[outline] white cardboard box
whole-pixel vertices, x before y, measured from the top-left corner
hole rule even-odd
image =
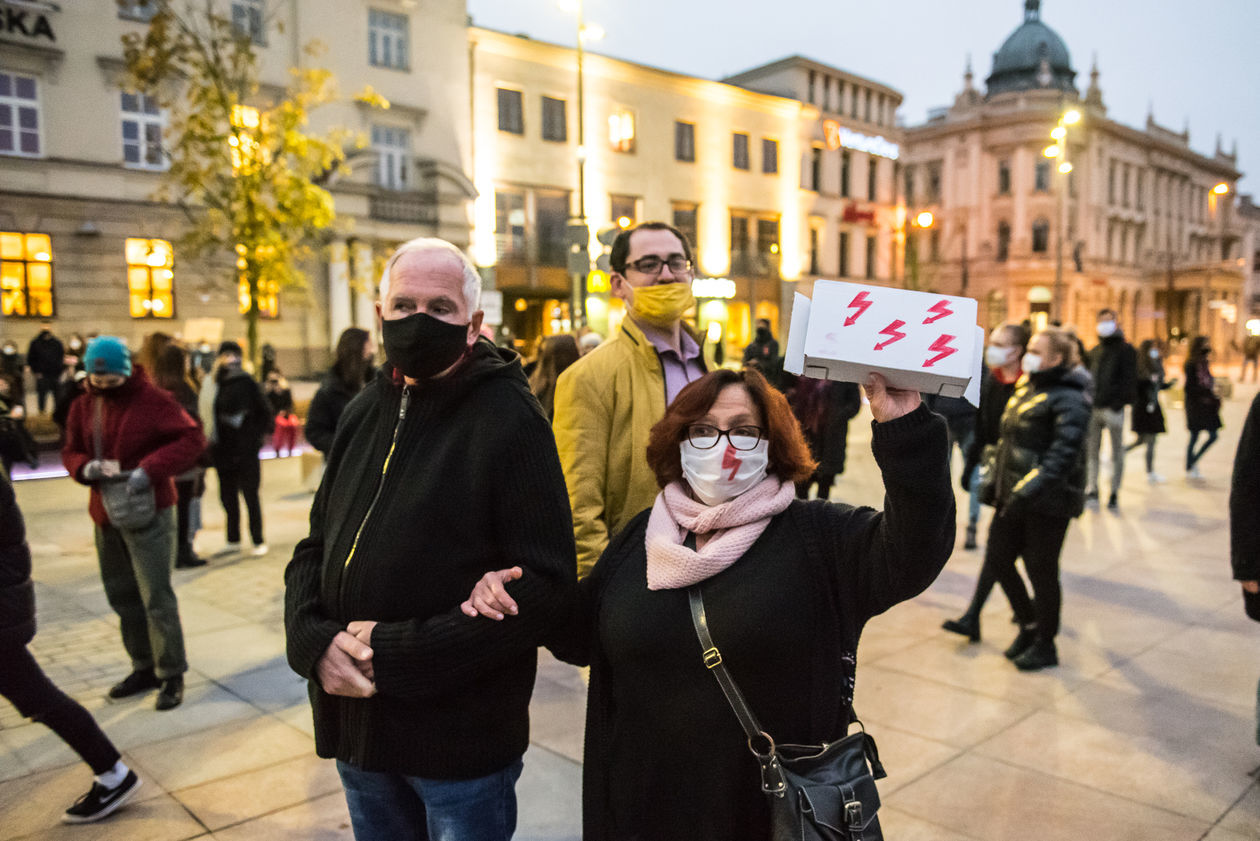
[[[975,299],[837,281],[817,280],[812,299],[796,293],[783,368],[794,374],[864,384],[872,371],[885,377],[890,386],[950,397],[965,397],[975,406],[978,402],[984,331],[976,324],[977,306]]]

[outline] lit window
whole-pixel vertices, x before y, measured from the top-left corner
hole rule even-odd
[[[51,240],[48,234],[0,232],[0,315],[9,316],[50,317],[54,314]]]
[[[124,163],[127,167],[150,169],[165,169],[167,164],[162,153],[162,137],[165,118],[155,99],[145,94],[132,93],[124,91],[121,95],[123,154]]]
[[[164,239],[128,238],[124,242],[131,318],[174,318],[173,280],[173,249],[170,242]]]
[[[41,120],[36,78],[32,76],[0,72],[0,154],[34,157],[40,156],[42,149],[40,126]]]
[[[273,280],[260,279],[259,283],[258,306],[260,317],[268,319],[278,319],[279,284]],[[239,281],[238,296],[239,312],[243,315],[248,313],[250,309],[250,299],[249,284],[247,278],[242,274]]]
[[[410,134],[407,130],[382,126],[372,126],[372,149],[377,153],[377,165],[374,182],[379,186],[392,190],[407,190],[409,180]]]
[[[409,55],[408,57],[409,22],[407,16],[371,9],[369,13],[369,62],[374,66],[403,70],[408,69]]]
[[[253,43],[261,45],[265,44],[264,31],[264,0],[233,0],[231,7],[232,24],[235,31],[240,35],[248,37]]]
[[[635,152],[636,129],[634,113],[627,109],[620,109],[608,117],[610,145],[614,151],[629,153]]]

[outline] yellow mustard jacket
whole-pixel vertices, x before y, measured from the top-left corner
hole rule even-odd
[[[654,346],[630,318],[625,318],[619,331],[569,367],[557,380],[553,427],[572,509],[579,579],[587,575],[610,541],[636,514],[652,505],[659,490],[655,477],[645,458],[650,429],[665,414],[666,396],[663,368]]]

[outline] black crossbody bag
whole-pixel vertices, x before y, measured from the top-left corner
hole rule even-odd
[[[702,596],[698,584],[688,591],[693,624],[702,647],[704,665],[713,673],[746,735],[749,749],[760,765],[762,789],[769,799],[772,829],[769,841],[884,841],[876,814],[880,804],[874,780],[886,777],[874,739],[863,730],[831,743],[819,745],[779,745],[763,730],[725,666],[708,628]],[[689,536],[688,543],[694,549],[694,537]]]

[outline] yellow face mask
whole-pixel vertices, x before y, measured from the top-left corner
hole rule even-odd
[[[695,302],[690,283],[683,281],[639,287],[632,287],[632,298],[627,304],[629,312],[635,320],[660,328],[671,328]]]

